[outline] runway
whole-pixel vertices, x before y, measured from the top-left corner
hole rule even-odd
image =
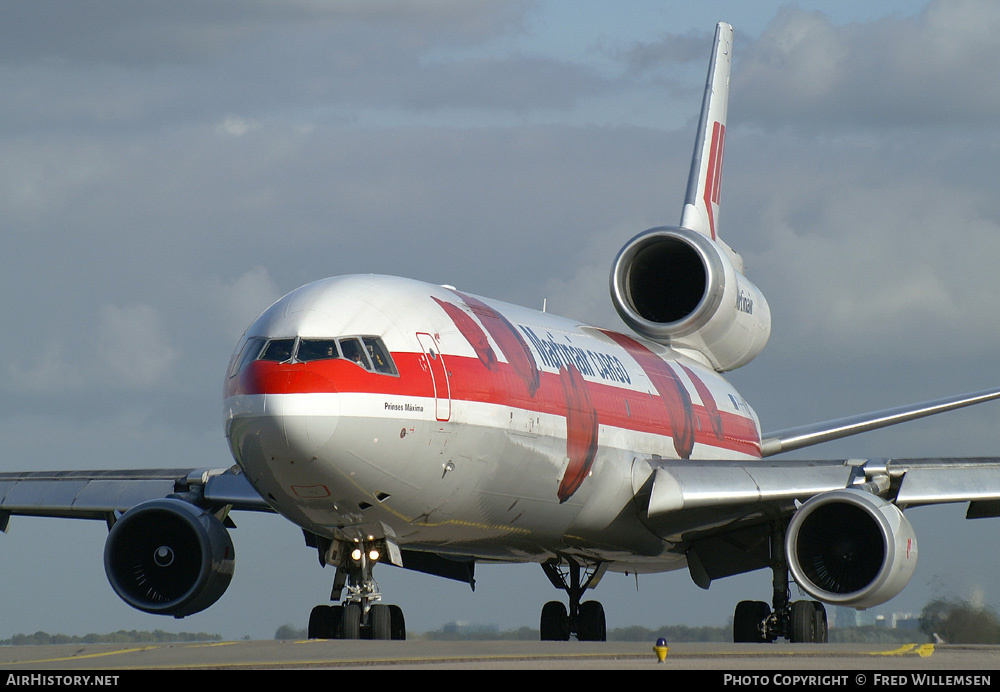
[[[690,643],[671,644],[664,663],[658,663],[651,642],[464,642],[417,641],[395,642],[350,641],[284,641],[264,640],[211,643],[128,645],[68,645],[0,647],[0,673],[5,678],[19,671],[90,671],[99,672],[157,670],[321,669],[333,668],[456,669],[502,670],[511,669],[633,669],[662,670],[691,669],[725,671],[766,670],[829,670],[850,671],[935,670],[991,671],[1000,661],[1000,646],[830,644],[825,645]]]

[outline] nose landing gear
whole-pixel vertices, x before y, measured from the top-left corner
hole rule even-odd
[[[404,615],[400,606],[381,604],[381,594],[371,572],[383,553],[380,542],[360,542],[352,544],[331,544],[327,554],[337,554],[329,563],[337,565],[331,601],[340,601],[345,587],[348,592],[341,605],[319,605],[313,608],[309,618],[308,635],[309,639],[349,639],[406,640]]]

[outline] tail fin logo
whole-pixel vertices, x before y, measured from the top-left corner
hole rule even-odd
[[[713,130],[703,197],[709,220],[711,239],[716,240],[716,216],[720,200],[722,163],[725,137],[725,125],[717,121],[713,125]]]

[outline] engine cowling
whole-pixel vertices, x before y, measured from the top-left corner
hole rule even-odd
[[[703,354],[717,371],[731,370],[746,364],[758,355],[767,343],[771,324],[769,306],[759,289],[738,271],[728,253],[717,243],[701,234],[682,227],[661,227],[648,230],[632,238],[619,252],[611,273],[611,294],[616,310],[628,326],[643,337],[679,349],[690,349]]]
[[[148,613],[183,617],[203,610],[217,601],[227,589],[234,572],[234,548],[227,530],[215,515],[185,501],[173,497],[144,502],[129,510],[115,523],[107,539],[104,556],[105,570],[112,588],[129,605]]]
[[[786,537],[786,552],[789,568],[796,583],[807,593],[816,599],[830,604],[858,608],[867,608],[882,604],[894,597],[906,586],[916,568],[917,544],[912,525],[895,505],[862,490],[843,489],[817,495],[801,506],[790,522]]]

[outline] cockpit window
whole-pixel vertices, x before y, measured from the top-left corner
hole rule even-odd
[[[398,376],[398,372],[393,362],[391,355],[380,338],[367,336],[352,336],[336,338],[282,338],[269,340],[262,337],[253,337],[247,340],[231,373],[233,377],[255,360],[278,362],[310,362],[343,358],[356,364],[368,371],[387,375]]]
[[[318,360],[334,359],[340,357],[336,340],[334,339],[303,339],[300,340],[296,357],[299,361],[306,362]]]
[[[356,363],[367,370],[372,370],[372,368],[360,339],[356,338],[344,338],[339,341],[341,349],[345,358]]]
[[[276,339],[270,341],[261,353],[259,357],[260,360],[273,361],[282,362],[291,359],[295,339]]]
[[[363,340],[370,359],[375,371],[381,373],[395,375],[397,374],[392,360],[381,339],[373,337],[364,337]]]
[[[234,376],[242,370],[259,355],[266,339],[256,337],[248,339],[244,346],[239,358],[236,362],[230,376]]]

